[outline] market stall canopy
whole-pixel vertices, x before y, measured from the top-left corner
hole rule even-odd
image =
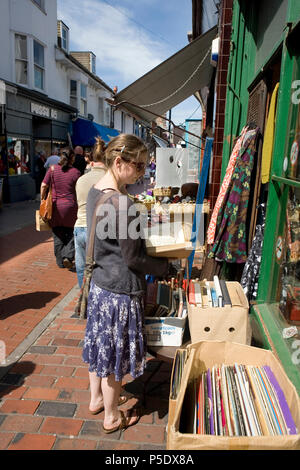
[[[106,127],[89,120],[78,118],[72,122],[72,142],[73,146],[79,145],[82,146],[87,146],[92,147],[95,143],[95,137],[99,136],[107,143],[114,137],[119,135],[119,131],[115,129]]]
[[[147,122],[154,120],[156,116],[148,112],[149,111],[161,115],[186,99],[202,88],[210,83],[213,67],[210,62],[211,56],[211,48],[212,40],[217,36],[217,27],[214,27],[190,43],[185,47],[115,95],[115,102],[116,104],[126,101],[126,107],[132,111],[139,114]],[[140,106],[145,109],[136,108],[133,104]]]

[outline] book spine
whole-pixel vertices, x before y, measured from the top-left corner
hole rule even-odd
[[[202,299],[200,285],[199,281],[194,283],[195,291],[195,301],[197,306],[202,307]]]
[[[212,303],[211,289],[208,281],[205,282],[207,290],[208,302],[209,307],[212,307],[213,304]]]
[[[223,307],[223,297],[220,285],[219,279],[217,275],[215,275],[213,279],[214,279],[214,282],[217,299],[218,305],[218,307]]]
[[[218,301],[215,289],[213,288],[211,288],[211,294],[213,307],[218,307]]]
[[[223,297],[224,305],[228,305],[232,306],[229,293],[226,285],[226,281],[224,280],[220,280],[220,285]]]

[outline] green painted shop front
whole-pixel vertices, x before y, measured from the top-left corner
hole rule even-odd
[[[264,128],[267,112],[275,85],[279,83],[271,165],[268,184],[259,186],[259,190],[265,199],[266,207],[266,215],[262,256],[259,275],[257,299],[251,305],[251,319],[254,329],[260,337],[261,346],[274,351],[280,359],[287,374],[300,394],[300,334],[287,338],[283,338],[283,331],[290,326],[300,324],[291,319],[285,310],[286,290],[292,285],[294,292],[300,284],[297,275],[298,263],[297,254],[291,250],[292,242],[300,243],[300,234],[296,240],[289,240],[289,225],[294,223],[290,212],[292,204],[294,212],[299,213],[300,193],[299,147],[300,143],[300,61],[299,56],[300,8],[300,2],[296,0],[262,0],[258,2],[249,2],[245,0],[234,0],[230,60],[228,69],[224,137],[222,169],[222,177],[224,177],[235,139],[239,136],[242,129],[254,116],[257,125]],[[300,303],[296,302],[293,308],[300,308]]]

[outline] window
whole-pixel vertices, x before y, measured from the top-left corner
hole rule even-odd
[[[70,80],[70,105],[76,108],[77,108],[77,81],[73,80]]]
[[[86,115],[87,113],[87,85],[81,83],[80,92],[81,90],[80,101],[80,114],[82,115]]]
[[[16,83],[24,85],[28,85],[28,72],[27,49],[27,37],[22,35],[16,34],[15,37],[15,63]]]
[[[12,137],[8,136],[7,140],[8,156],[8,172],[9,176],[20,175],[26,173],[30,173],[30,140],[24,139],[20,139],[16,137]]]
[[[98,100],[98,107],[99,121],[100,123],[104,123],[104,99],[101,97],[99,97]]]
[[[95,74],[96,74],[96,57],[94,56],[92,56],[92,73]]]
[[[41,44],[34,40],[34,85],[35,87],[43,90],[44,88],[44,48]]]
[[[66,51],[68,51],[68,32],[67,28],[62,25],[62,37],[61,42],[62,40],[61,47]]]
[[[121,114],[121,132],[124,133],[125,131],[125,115],[123,111]]]

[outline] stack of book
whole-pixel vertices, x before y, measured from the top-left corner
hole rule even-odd
[[[284,394],[269,365],[260,367],[234,364],[233,366],[225,365],[216,365],[209,369],[198,378],[190,382],[186,391],[182,414],[183,418],[189,410],[190,417],[181,419],[181,428],[182,432],[201,434],[207,434],[219,436],[269,436],[297,434],[297,430]]]
[[[169,281],[157,281],[147,284],[146,303],[146,316],[157,317],[174,317],[183,318],[187,317],[187,309],[185,289],[183,286],[184,281],[181,282],[174,278]]]
[[[232,306],[230,296],[226,284],[226,280],[219,280],[218,276],[214,276],[213,282],[205,281],[200,282],[199,280],[191,280],[189,284],[189,291],[188,300],[190,305],[194,305],[198,307],[204,308],[211,307],[223,307],[227,305]]]

